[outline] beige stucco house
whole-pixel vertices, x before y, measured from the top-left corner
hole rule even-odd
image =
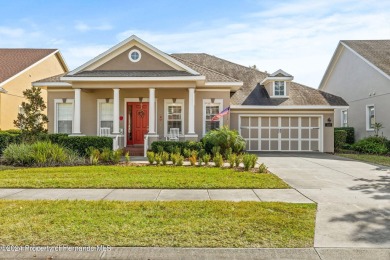
[[[322,80],[318,89],[343,97],[350,105],[348,109],[339,109],[336,111],[335,126],[347,126],[354,127],[355,131],[355,138],[360,139],[369,136],[374,135],[374,123],[379,122],[383,124],[384,128],[379,132],[390,139],[390,40],[349,40],[345,41],[340,41]]]
[[[13,122],[17,117],[17,115],[20,111],[20,105],[25,100],[23,96],[23,91],[31,87],[32,82],[45,78],[69,71],[60,53],[57,49],[8,49],[0,48],[0,129],[5,130],[15,128]],[[42,90],[42,95],[46,102],[46,91]]]
[[[336,108],[347,107],[347,103],[341,98],[293,82],[293,77],[282,70],[269,74],[243,66],[206,54],[187,53],[183,54],[166,54],[135,36],[132,36],[74,70],[67,73],[35,82],[34,85],[48,89],[48,114],[50,122],[48,126],[50,132],[64,132],[76,135],[104,135],[108,133],[129,149],[140,147],[147,148],[154,140],[165,140],[171,137],[172,132],[179,131],[179,140],[199,140],[209,130],[226,125],[238,130],[247,141],[247,150],[256,151],[310,151],[333,152],[333,115]],[[212,121],[213,116],[230,106],[230,114],[217,121]]]

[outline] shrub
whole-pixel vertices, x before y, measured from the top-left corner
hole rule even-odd
[[[340,149],[344,146],[346,142],[347,132],[343,130],[336,130],[338,131],[334,131],[334,148],[336,152],[340,151]]]
[[[88,155],[90,164],[95,165],[97,165],[99,162],[100,155],[100,151],[97,149],[93,147],[88,147],[86,153],[87,151],[87,157]]]
[[[182,166],[183,165],[184,157],[180,155],[179,155],[177,159],[177,161],[176,165],[178,166]]]
[[[67,149],[56,144],[52,144],[51,142],[38,142],[31,144],[10,144],[4,151],[4,158],[6,163],[11,165],[18,166],[55,166],[66,165],[81,164],[82,160],[71,151]]]
[[[172,164],[175,165],[176,165],[179,159],[180,155],[180,153],[172,153],[170,157],[171,157]]]
[[[112,150],[113,141],[112,138],[108,137],[90,136],[61,136],[59,137],[58,138],[58,142],[63,146],[72,150],[76,152],[81,156],[85,156],[86,154],[86,149],[89,147],[93,147],[98,149],[101,151],[106,148],[107,149]]]
[[[249,171],[252,167],[253,163],[253,158],[251,154],[244,154],[243,157],[243,162],[245,171]]]
[[[0,134],[0,154],[3,153],[4,149],[6,149],[10,144],[19,143],[20,138],[20,134],[15,134],[3,131],[1,131]]]
[[[220,153],[216,153],[213,159],[213,163],[214,162],[216,167],[223,167],[223,158],[221,154]]]
[[[162,163],[164,165],[166,165],[168,160],[169,160],[169,155],[168,153],[164,151],[165,152],[163,152],[160,154]]]
[[[258,158],[258,156],[254,154],[251,154],[250,156],[251,164],[251,168],[255,168]]]
[[[263,163],[259,166],[258,171],[260,173],[267,173],[268,171],[268,167]]]
[[[119,150],[111,151],[110,156],[110,162],[114,164],[118,164],[120,162],[123,152],[122,150],[118,149]]]
[[[151,150],[156,153],[159,153],[163,151],[170,153],[180,153],[185,156],[183,153],[184,149],[200,151],[203,147],[203,145],[201,142],[187,141],[183,142],[171,141],[156,141],[151,144]],[[161,146],[162,151],[159,151],[159,146]]]
[[[239,134],[236,130],[231,130],[225,126],[224,127],[210,131],[203,137],[202,141],[205,148],[208,153],[212,152],[213,147],[217,146],[221,147],[220,153],[225,155],[226,149],[231,148],[233,153],[240,153],[245,148],[246,144],[245,140]]]
[[[196,164],[197,160],[197,154],[199,154],[195,151],[192,151],[190,156],[189,159],[191,166],[194,166]]]
[[[354,128],[352,127],[337,127],[339,128],[334,128],[334,131],[337,131],[342,130],[346,132],[347,133],[346,138],[346,144],[351,144],[351,146],[354,142],[355,144],[355,139],[354,135],[355,137]]]
[[[229,158],[229,157],[232,153],[232,148],[230,147],[225,150],[224,158],[227,158],[225,159]]]
[[[189,158],[191,155],[191,150],[190,150],[186,148],[184,148],[183,153],[184,158]]]
[[[164,151],[164,147],[160,145],[158,145],[157,148],[157,153],[160,154]]]
[[[241,162],[242,162],[242,155],[237,155],[235,161],[235,166],[238,167],[239,167]]]
[[[147,157],[149,164],[153,165],[152,164],[154,163],[155,159],[155,153],[151,151],[148,151],[147,153]]]
[[[352,149],[358,152],[370,154],[374,154],[381,155],[389,153],[390,143],[390,141],[383,137],[369,137],[360,140],[354,144],[352,145]]]
[[[221,147],[219,146],[214,146],[211,150],[211,152],[213,156],[214,158],[216,154],[219,153],[220,153]]]
[[[159,166],[161,162],[161,155],[159,154],[155,154],[154,158],[156,162],[156,165]]]
[[[111,156],[111,150],[107,148],[104,148],[102,152],[100,154],[100,160],[105,163],[106,163],[110,162]]]
[[[124,158],[125,156],[125,160],[126,164],[129,164],[131,159],[130,157],[130,153],[128,151],[126,152]]]
[[[208,166],[211,158],[210,154],[204,154],[203,159],[204,162],[206,166]]]
[[[228,158],[229,164],[230,164],[230,168],[233,168],[237,157],[237,155],[233,153],[234,154],[230,154]]]

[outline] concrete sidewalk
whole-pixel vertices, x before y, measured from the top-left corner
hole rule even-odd
[[[251,248],[246,249],[240,248],[167,248],[145,247],[114,247],[104,251],[84,252],[70,251],[48,252],[48,250],[39,252],[26,251],[16,252],[4,252],[0,251],[0,259],[14,259],[18,258],[27,259],[169,259],[173,260],[178,259],[235,259],[273,259],[326,260],[341,259],[346,260],[365,259],[386,260],[390,259],[390,249],[372,249],[350,248],[257,248],[259,249]]]
[[[236,201],[273,201],[295,203],[315,203],[308,199],[297,191],[293,189],[0,189],[0,199],[15,200],[104,200],[127,201],[155,201],[200,200],[213,200]]]

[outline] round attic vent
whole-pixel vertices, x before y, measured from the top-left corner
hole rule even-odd
[[[133,49],[135,50],[132,50],[130,51],[128,57],[129,55],[129,60],[133,62],[138,62],[141,58],[141,54],[139,50]]]

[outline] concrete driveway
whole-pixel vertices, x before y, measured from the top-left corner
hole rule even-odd
[[[390,168],[351,160],[332,155],[317,153],[259,153],[259,160],[269,166],[269,170],[284,180],[291,186],[310,199],[318,203],[318,209],[316,221],[315,242],[314,247],[357,247],[390,248]]]

